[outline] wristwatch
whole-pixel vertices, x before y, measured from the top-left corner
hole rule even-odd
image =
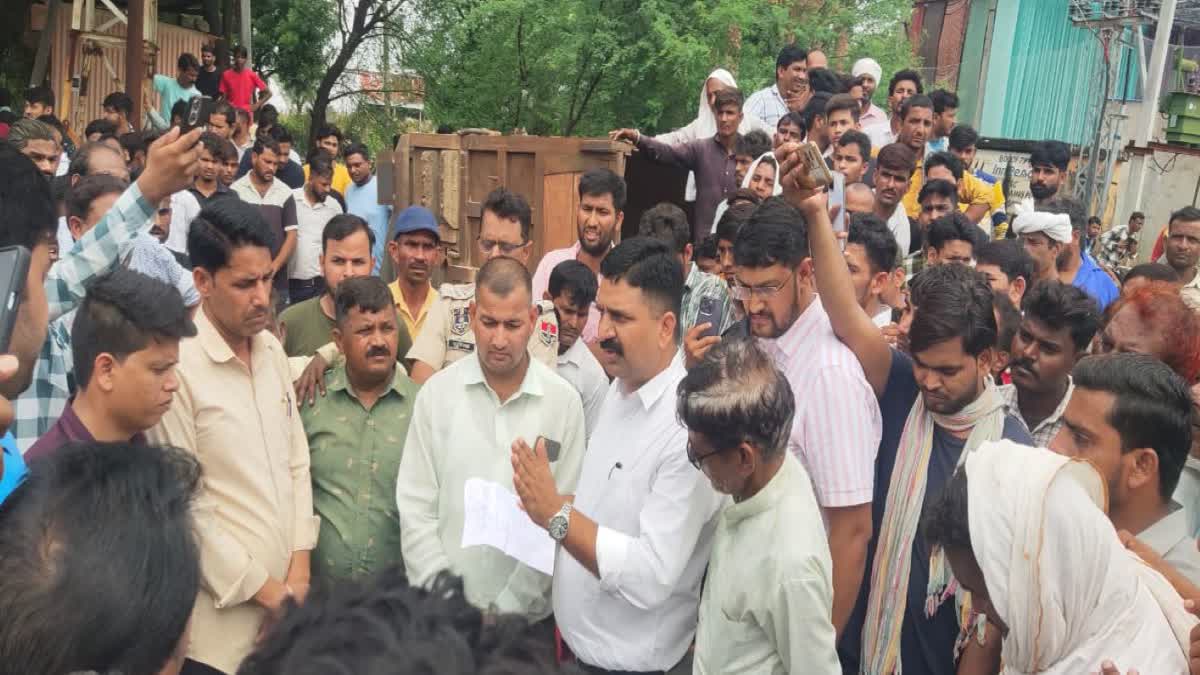
[[[557,542],[562,542],[567,533],[572,505],[569,501],[563,504],[562,508],[550,519],[548,526],[548,531],[551,537]]]

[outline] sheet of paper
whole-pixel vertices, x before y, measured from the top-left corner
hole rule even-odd
[[[553,573],[553,569],[556,545],[545,530],[534,524],[520,507],[518,497],[503,486],[495,482],[472,478],[464,483],[464,520],[462,542],[463,547],[483,545],[492,547],[537,570],[549,575]]]

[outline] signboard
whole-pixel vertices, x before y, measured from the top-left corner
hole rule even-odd
[[[1010,205],[1031,197],[1029,190],[1029,179],[1031,171],[1031,166],[1029,160],[1029,153],[1017,151],[1006,151],[981,148],[977,150],[971,171],[981,170],[995,177],[996,182],[1003,184],[1006,172],[1011,166],[1011,180],[1005,192],[1006,201]]]

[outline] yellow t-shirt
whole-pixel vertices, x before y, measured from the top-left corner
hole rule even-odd
[[[335,162],[334,165],[331,187],[345,197],[345,192],[351,181],[347,168],[343,164]],[[309,164],[304,164],[303,169],[306,182],[309,175]]]

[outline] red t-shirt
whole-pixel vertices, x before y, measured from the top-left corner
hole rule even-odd
[[[234,107],[244,110],[249,111],[256,90],[262,90],[267,88],[265,83],[255,72],[248,68],[244,68],[240,73],[232,68],[224,71],[220,80],[219,90]]]

